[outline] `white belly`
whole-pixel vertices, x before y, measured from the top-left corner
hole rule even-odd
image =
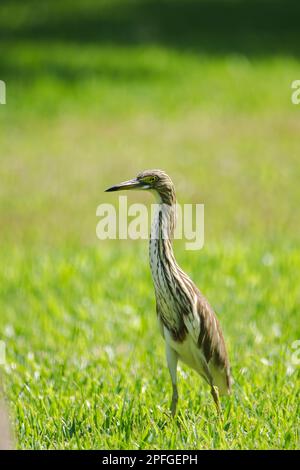
[[[177,352],[179,359],[184,363],[193,369],[208,383],[209,382],[201,364],[205,363],[205,359],[202,354],[201,350],[197,347],[190,335],[187,335],[184,341],[180,343],[173,340],[169,332],[166,327],[163,327],[163,332],[165,340],[173,350]],[[207,365],[213,381],[213,384],[217,386],[221,395],[226,395],[229,393],[225,370],[221,370],[213,365],[215,364],[208,363]]]
[[[167,328],[163,327],[164,336],[165,340],[170,346],[173,350],[177,352],[179,359],[184,363],[195,370],[202,376],[204,374],[201,363],[202,363],[201,358],[202,353],[196,345],[191,336],[188,333],[183,342],[177,342],[173,340]]]

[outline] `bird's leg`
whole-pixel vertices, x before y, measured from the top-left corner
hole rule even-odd
[[[172,384],[173,390],[172,397],[171,408],[170,408],[172,416],[174,417],[176,413],[177,404],[178,402],[178,395],[177,384],[176,386],[173,382]]]
[[[217,386],[211,385],[211,393],[215,403],[217,410],[218,415],[221,417],[222,417],[222,412],[219,399],[219,394]]]
[[[211,375],[210,371],[206,362],[204,361],[202,361],[202,366],[204,370],[207,382],[210,384],[211,389],[211,393],[215,403],[218,415],[222,418],[222,412],[219,399],[219,394],[218,389],[217,387],[213,385],[213,379]]]
[[[176,352],[166,343],[166,352],[167,362],[171,378],[172,384],[173,394],[172,392],[171,413],[174,418],[176,411],[178,399],[177,380],[177,370],[178,356]]]

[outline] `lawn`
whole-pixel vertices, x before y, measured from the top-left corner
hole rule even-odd
[[[268,2],[206,2],[102,1],[27,2],[2,2],[0,18],[0,79],[7,83],[7,105],[0,105],[0,214],[0,339],[6,343],[6,365],[0,366],[11,413],[18,448],[203,449],[281,448],[290,450],[299,447],[299,371],[292,343],[300,339],[300,222],[298,218],[300,194],[300,107],[291,103],[291,81],[300,78],[296,2],[276,2],[272,18],[262,22],[258,13],[268,12]],[[105,188],[153,166],[167,170],[176,185],[179,202],[205,203],[205,245],[201,251],[184,251],[184,241],[176,241],[175,250],[179,263],[193,278],[217,312],[226,337],[235,381],[232,396],[222,401],[224,420],[219,422],[208,389],[198,376],[182,365],[179,374],[179,412],[173,421],[168,414],[172,388],[164,358],[164,346],[156,323],[154,295],[147,257],[147,241],[101,241],[96,238],[96,207],[103,202],[117,203],[116,195],[103,193]],[[152,202],[150,195],[133,193],[130,202]]]

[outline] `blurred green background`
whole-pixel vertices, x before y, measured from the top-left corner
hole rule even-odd
[[[7,105],[0,105],[0,220],[1,336],[7,343],[6,387],[19,446],[34,448],[139,447],[170,448],[216,448],[271,447],[294,448],[300,443],[297,410],[299,404],[298,369],[291,364],[292,343],[300,337],[299,312],[300,107],[291,103],[291,83],[300,77],[300,5],[298,1],[209,0],[204,1],[84,0],[2,0],[0,7],[0,79],[7,83]],[[96,207],[103,202],[117,202],[115,196],[103,192],[106,187],[136,175],[140,170],[158,167],[167,171],[175,183],[179,202],[205,203],[205,248],[200,252],[185,252],[183,242],[176,242],[177,259],[192,276],[220,314],[240,388],[235,393],[232,416],[223,427],[209,420],[213,412],[206,390],[192,373],[183,381],[182,413],[175,424],[166,422],[161,408],[167,410],[170,384],[155,320],[153,293],[147,262],[147,244],[143,241],[99,241],[96,237]],[[134,193],[129,200],[151,202],[150,195]],[[134,362],[139,372],[133,377],[126,374]],[[283,414],[272,415],[275,401]],[[247,401],[258,406],[247,408]]]

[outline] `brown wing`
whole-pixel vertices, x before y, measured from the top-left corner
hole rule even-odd
[[[228,356],[225,343],[220,324],[211,306],[202,294],[198,290],[197,295],[197,311],[200,321],[200,331],[197,342],[198,346],[202,351],[205,358],[208,364],[212,364],[212,366],[220,371],[224,372],[228,392],[230,392],[231,384],[230,368]]]

